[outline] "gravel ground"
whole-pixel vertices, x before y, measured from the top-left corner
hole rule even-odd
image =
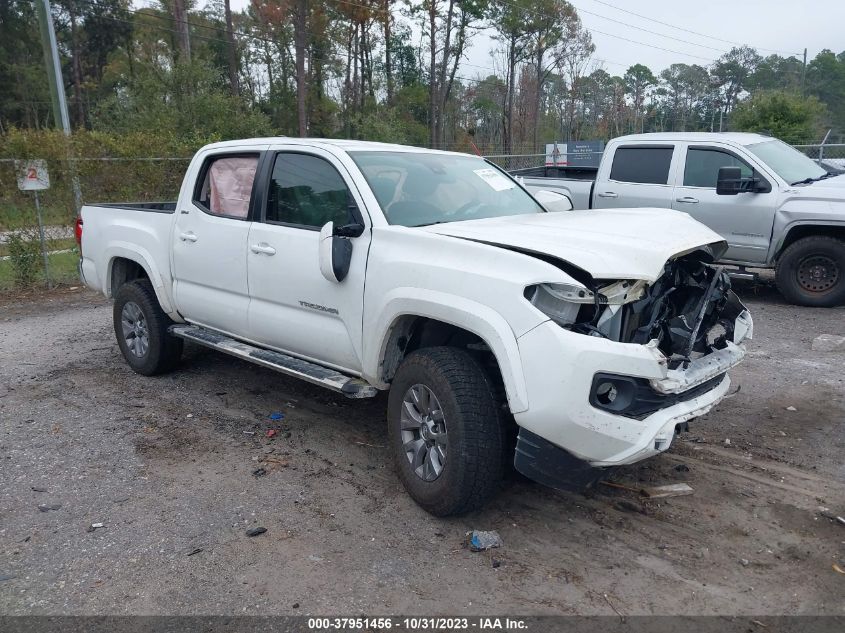
[[[617,473],[614,480],[627,485],[687,482],[696,492],[690,496],[648,502],[627,491],[603,487],[589,496],[559,493],[526,481],[512,481],[485,511],[444,521],[425,514],[408,498],[391,469],[384,446],[386,397],[358,403],[201,348],[189,347],[180,370],[164,377],[142,378],[128,370],[113,339],[110,304],[83,289],[0,299],[0,613],[5,614],[618,614],[845,614],[845,574],[845,527],[829,516],[845,515],[845,353],[812,353],[811,340],[821,333],[845,334],[845,309],[817,310],[787,306],[768,286],[739,286],[755,318],[756,332],[747,360],[732,373],[739,392],[699,421],[663,455]],[[505,546],[487,553],[471,553],[460,545],[468,529],[498,530]],[[259,525],[268,532],[250,539],[244,531]],[[282,421],[269,420],[270,412],[285,413]]]

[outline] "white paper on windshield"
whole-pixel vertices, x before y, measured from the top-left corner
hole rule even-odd
[[[474,173],[487,183],[494,191],[502,191],[511,189],[515,187],[514,182],[510,180],[493,168],[486,168],[484,169],[474,170]]]

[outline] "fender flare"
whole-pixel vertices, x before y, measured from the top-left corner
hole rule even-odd
[[[106,274],[103,280],[103,291],[106,296],[112,298],[111,286],[114,263],[116,259],[121,258],[133,261],[142,267],[149,278],[161,307],[164,312],[171,316],[175,313],[165,282],[151,254],[144,247],[127,242],[118,241],[109,243],[105,250],[105,256],[107,263]]]
[[[780,229],[781,237],[777,242],[772,241],[772,251],[769,255],[769,260],[772,261],[779,259],[784,250],[783,244],[784,244],[792,231],[797,228],[806,226],[817,227],[821,229],[830,227],[839,228],[845,228],[845,221],[829,220],[793,220]]]
[[[478,336],[488,345],[495,357],[501,372],[511,413],[519,413],[528,409],[528,396],[516,336],[505,319],[498,313],[489,307],[462,297],[437,291],[405,287],[399,287],[387,293],[373,322],[373,327],[368,327],[365,320],[365,331],[382,333],[378,340],[364,349],[364,371],[371,383],[384,390],[390,386],[381,380],[380,370],[393,327],[401,317],[409,316],[431,318],[466,330]]]

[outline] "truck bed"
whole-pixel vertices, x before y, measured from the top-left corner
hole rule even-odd
[[[597,167],[548,166],[547,166],[534,167],[512,170],[509,172],[515,176],[521,176],[527,178],[552,178],[563,179],[586,180],[592,181],[596,179],[598,171]]]
[[[592,192],[595,184],[594,179],[548,177],[541,175],[531,175],[513,174],[522,178],[524,186],[531,192],[542,190],[551,191],[565,195],[571,200],[574,209],[591,209]],[[537,168],[543,172],[546,168]],[[556,168],[547,168],[551,172]],[[592,176],[595,178],[595,171]]]
[[[176,211],[177,201],[162,201],[160,202],[132,202],[110,203],[90,203],[85,206],[96,207],[115,208],[127,210],[141,211],[172,214]]]
[[[80,269],[84,280],[88,285],[100,289],[110,297],[109,276],[112,260],[119,257],[137,261],[139,252],[145,254],[143,261],[152,284],[161,291],[160,297],[170,297],[170,243],[176,202],[145,202],[122,204],[90,204],[82,206],[81,215],[84,227],[82,241]]]

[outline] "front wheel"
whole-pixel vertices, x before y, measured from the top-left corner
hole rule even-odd
[[[396,373],[389,392],[388,413],[390,444],[398,474],[411,497],[427,511],[437,516],[453,515],[479,508],[495,494],[502,480],[505,429],[496,406],[495,387],[481,365],[468,353],[458,348],[437,347],[416,351],[405,359]]]
[[[161,308],[151,284],[146,278],[126,283],[120,287],[115,295],[113,311],[114,329],[118,344],[126,361],[134,371],[147,376],[163,373],[175,367],[181,357],[184,341],[169,334],[166,329],[173,323]]]
[[[776,282],[779,290],[790,303],[807,306],[820,307],[832,307],[845,303],[845,241],[830,236],[810,236],[798,240],[785,249],[778,262],[776,274]]]

